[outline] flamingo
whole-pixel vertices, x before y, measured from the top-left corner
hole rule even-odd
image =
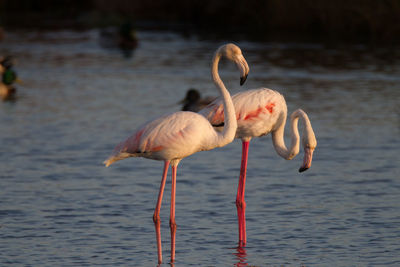
[[[244,199],[249,143],[252,138],[266,135],[271,133],[274,147],[279,156],[285,159],[290,160],[298,154],[300,145],[299,140],[298,122],[299,117],[304,125],[302,136],[302,144],[304,151],[304,161],[298,172],[302,172],[311,167],[313,152],[315,150],[317,143],[310,121],[306,113],[300,109],[295,110],[290,116],[291,144],[289,149],[286,147],[284,139],[284,132],[287,114],[287,106],[284,98],[279,92],[265,88],[259,88],[242,92],[235,94],[232,98],[235,108],[237,121],[238,125],[235,137],[242,139],[242,153],[241,166],[236,201],[238,218],[239,234],[239,247],[245,246],[247,241],[246,234],[246,225],[245,212],[246,204]],[[224,125],[224,109],[219,98],[199,112],[208,119],[213,126],[217,129]]]
[[[241,75],[240,84],[242,85],[246,80],[249,70],[247,63],[239,47],[233,44],[227,44],[218,48],[214,55],[212,63],[212,78],[222,98],[226,120],[226,124],[221,132],[216,131],[207,119],[197,113],[185,111],[181,111],[166,115],[151,121],[143,125],[136,130],[134,134],[125,141],[116,146],[112,154],[104,163],[107,167],[114,162],[120,160],[130,157],[143,157],[145,158],[164,161],[164,166],[161,183],[156,206],[153,217],[156,234],[158,257],[158,262],[162,264],[162,255],[160,225],[160,209],[169,165],[171,165],[172,173],[170,215],[171,249],[171,263],[175,261],[175,237],[176,233],[175,210],[175,198],[177,166],[182,159],[194,153],[201,151],[210,150],[217,147],[221,147],[233,141],[237,126],[234,108],[230,95],[219,76],[218,71],[218,64],[222,56],[236,63]]]

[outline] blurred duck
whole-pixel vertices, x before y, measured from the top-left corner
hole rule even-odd
[[[137,47],[138,42],[136,34],[136,30],[130,22],[127,22],[122,24],[119,28],[119,33],[118,46],[122,49],[133,49]]]
[[[104,28],[100,30],[100,45],[105,48],[111,49],[118,48],[122,51],[124,55],[128,57],[131,56],[133,49],[137,48],[138,42],[134,26],[130,22],[122,23],[119,27],[110,27]]]
[[[16,80],[17,82],[17,76],[15,71],[13,70],[12,65],[12,60],[10,56],[6,56],[8,57],[2,58],[0,56],[0,74],[1,78],[0,85],[0,97],[3,101],[7,100],[11,100],[15,98],[16,92],[16,88],[12,85]]]
[[[190,88],[187,92],[185,98],[181,101],[178,103],[183,104],[182,111],[188,111],[197,112],[205,107],[214,100],[215,100],[215,97],[209,97],[201,98],[201,96],[197,89]]]

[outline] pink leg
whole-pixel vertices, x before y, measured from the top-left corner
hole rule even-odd
[[[238,216],[239,234],[239,247],[246,246],[246,223],[245,214],[246,204],[244,199],[245,191],[246,174],[248,154],[249,145],[249,141],[242,141],[242,152],[241,167],[238,188],[236,202]]]
[[[158,259],[158,263],[161,264],[162,262],[162,248],[161,243],[160,222],[160,212],[163,194],[165,186],[167,173],[168,172],[169,162],[170,164],[169,160],[164,162],[164,167],[163,174],[160,187],[157,204],[154,213],[153,217],[153,221],[155,225],[157,243]]]
[[[177,166],[175,165],[176,166],[172,166],[172,174],[171,193],[171,197],[170,216],[170,220],[171,240],[171,262],[172,264],[175,260],[175,244],[176,228],[177,228],[175,220],[175,205],[176,185],[176,178]]]

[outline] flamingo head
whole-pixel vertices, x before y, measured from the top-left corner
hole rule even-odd
[[[311,127],[311,125],[306,125],[304,128],[302,138],[302,145],[304,149],[304,154],[303,163],[301,167],[299,168],[299,172],[303,172],[310,168],[312,163],[312,161],[313,153],[317,145],[317,141],[315,137],[315,135]]]
[[[242,53],[240,48],[234,44],[230,43],[225,45],[224,45],[219,48],[219,52],[228,59],[236,63],[236,65],[238,68],[240,72],[240,85],[243,85],[247,78],[249,71],[249,67]]]

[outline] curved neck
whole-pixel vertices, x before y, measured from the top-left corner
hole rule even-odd
[[[290,148],[288,149],[285,144],[284,137],[284,130],[285,126],[286,118],[283,118],[280,125],[277,130],[273,131],[272,134],[273,144],[276,151],[280,156],[288,160],[294,158],[299,152],[300,144],[299,140],[298,121],[300,117],[304,124],[304,128],[307,132],[308,126],[310,123],[308,117],[302,109],[298,109],[291,114],[290,130],[291,142]]]
[[[217,133],[218,135],[218,145],[221,146],[225,145],[229,143],[234,139],[236,132],[237,124],[234,106],[230,94],[226,88],[219,75],[218,70],[218,66],[221,56],[220,50],[217,50],[213,58],[212,67],[212,78],[217,88],[218,88],[223,101],[224,109],[224,120],[225,122],[223,131],[221,133]]]

